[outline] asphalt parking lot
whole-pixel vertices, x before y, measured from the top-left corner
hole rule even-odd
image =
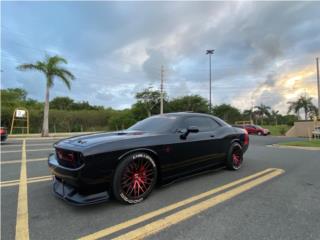
[[[245,161],[241,170],[234,172],[223,169],[199,175],[155,190],[148,199],[137,205],[123,205],[113,200],[99,205],[80,207],[71,206],[53,196],[51,192],[51,178],[47,166],[46,158],[52,150],[52,144],[58,140],[10,140],[1,145],[1,239],[20,239],[28,235],[33,239],[95,239],[101,237],[105,239],[138,239],[142,238],[155,239],[291,239],[320,239],[320,151],[313,151],[290,149],[281,149],[265,146],[283,141],[294,140],[282,137],[266,137],[250,136],[250,149],[245,155]]]

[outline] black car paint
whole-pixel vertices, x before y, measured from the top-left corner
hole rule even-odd
[[[80,153],[84,164],[75,169],[63,167],[58,162],[54,153],[49,158],[49,166],[53,175],[56,177],[56,182],[65,184],[75,190],[75,192],[85,195],[105,191],[109,192],[112,184],[112,176],[118,164],[124,156],[135,151],[143,151],[152,155],[156,162],[159,174],[158,179],[158,184],[165,184],[178,178],[210,168],[224,164],[227,152],[232,142],[237,141],[243,145],[243,140],[244,130],[232,127],[217,118],[208,115],[192,113],[182,113],[174,115],[178,117],[176,128],[171,131],[161,133],[137,131],[125,131],[109,133],[102,133],[80,136],[67,139],[60,141],[55,144],[55,148],[69,150]],[[181,133],[186,130],[177,128],[183,119],[192,116],[200,116],[212,117],[221,127],[207,132],[189,133],[186,139],[181,138]],[[75,202],[81,204],[85,204],[88,202],[80,200]],[[70,198],[69,201],[76,203]],[[244,146],[245,150],[248,146]]]

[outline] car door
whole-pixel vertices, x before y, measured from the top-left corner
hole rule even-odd
[[[255,134],[256,132],[256,128],[252,125],[248,125],[245,127],[249,135],[250,134]]]
[[[215,129],[220,125],[210,117],[200,116],[192,116],[190,117],[186,117],[181,123],[181,129],[186,129],[189,127],[197,127],[200,131],[197,133],[189,133],[186,139],[181,139],[178,133],[177,137],[179,137],[179,143],[174,146],[174,152],[176,157],[177,169],[179,173],[191,172],[206,168],[214,163],[216,151],[218,149],[214,146],[215,136]]]

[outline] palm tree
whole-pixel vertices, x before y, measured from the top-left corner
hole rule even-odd
[[[270,116],[270,112],[269,111],[271,108],[269,106],[262,104],[258,105],[260,106],[256,106],[254,107],[258,110],[254,111],[261,117],[261,125],[263,125],[263,119],[265,115],[268,116]]]
[[[254,113],[252,107],[251,109],[247,109],[243,111],[243,115],[246,117],[249,117],[250,121],[252,122],[254,118]]]
[[[18,66],[17,68],[22,71],[31,70],[35,70],[41,72],[45,75],[46,79],[46,86],[45,101],[44,112],[42,132],[42,136],[49,136],[49,90],[53,85],[55,77],[61,79],[70,90],[71,86],[71,81],[75,78],[73,74],[66,69],[58,65],[61,63],[67,64],[67,61],[61,57],[56,55],[51,57],[50,56],[46,56],[44,61],[38,61],[34,64],[23,64]]]
[[[299,117],[300,111],[302,108],[304,111],[304,117],[306,121],[308,119],[308,115],[310,116],[314,113],[316,112],[316,108],[312,102],[312,98],[310,97],[302,96],[301,95],[297,101],[292,101],[287,103],[290,104],[288,109],[288,113],[293,112]]]
[[[277,110],[272,110],[271,113],[272,118],[275,120],[275,125],[277,126],[278,125],[278,121],[279,111]]]

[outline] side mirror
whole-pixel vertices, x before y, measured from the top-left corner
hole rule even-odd
[[[198,133],[199,132],[199,128],[195,126],[191,126],[187,128],[187,131],[190,133]]]
[[[181,140],[182,139],[186,139],[190,132],[191,133],[197,133],[199,132],[199,128],[195,126],[189,126],[184,133],[180,135]]]

